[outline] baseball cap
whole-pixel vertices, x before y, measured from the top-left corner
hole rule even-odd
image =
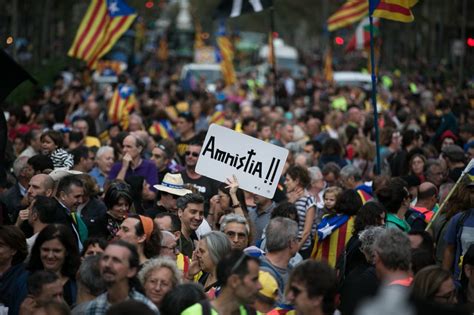
[[[268,272],[264,271],[259,271],[259,281],[262,287],[259,292],[259,294],[274,301],[276,301],[276,300],[278,296],[278,284],[274,277]]]

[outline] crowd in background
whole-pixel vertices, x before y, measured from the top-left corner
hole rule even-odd
[[[42,87],[30,102],[8,108],[7,182],[0,183],[0,301],[10,314],[257,314],[334,314],[378,314],[382,312],[412,314],[457,314],[474,312],[474,183],[470,174],[462,173],[474,155],[474,90],[467,85],[459,88],[452,84],[441,69],[429,78],[427,69],[414,69],[412,74],[381,72],[377,98],[381,167],[377,175],[374,119],[369,91],[353,86],[338,86],[317,74],[294,78],[282,72],[275,83],[271,74],[264,83],[253,73],[239,75],[237,84],[229,86],[218,80],[215,91],[208,91],[204,78],[196,78],[191,90],[183,89],[178,80],[179,66],[164,66],[151,57],[127,74],[121,74],[117,85],[96,84],[88,70],[64,69],[50,86]],[[238,176],[221,183],[195,172],[207,129],[212,122],[290,150],[273,200],[239,189]],[[114,121],[109,113],[115,88],[131,88],[137,100],[122,119]]]

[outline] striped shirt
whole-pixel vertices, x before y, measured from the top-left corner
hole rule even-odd
[[[315,201],[313,197],[308,195],[305,195],[297,200],[294,204],[297,210],[298,220],[298,237],[301,238],[303,233],[306,217],[307,212],[311,207],[315,207],[315,215],[316,213],[316,205]],[[314,235],[317,228],[316,221],[314,219],[313,223],[310,236],[306,240],[300,250],[305,250],[311,245],[311,241]]]

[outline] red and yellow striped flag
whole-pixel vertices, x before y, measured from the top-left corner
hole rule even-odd
[[[236,81],[236,76],[233,64],[233,59],[234,53],[233,49],[232,44],[227,36],[220,36],[217,38],[217,42],[219,49],[220,53],[220,57],[221,69],[226,85],[233,85]]]
[[[346,223],[342,225],[329,236],[320,242],[316,233],[315,244],[311,256],[312,258],[318,261],[323,261],[327,262],[330,266],[335,267],[337,259],[341,253],[343,253],[345,246],[351,237],[353,229],[354,221],[355,216],[351,216]]]
[[[396,21],[408,23],[414,21],[414,17],[410,9],[412,7],[419,1],[417,0],[370,0],[370,13],[375,17],[383,18]]]
[[[129,86],[123,85],[116,88],[112,97],[109,104],[108,111],[108,117],[110,122],[115,123],[120,123],[121,127],[125,130],[128,128],[129,120],[129,114],[138,106],[136,98],[132,90]]]
[[[369,9],[369,5],[368,0],[349,0],[332,15],[328,18],[327,22],[327,26],[329,31],[333,31],[344,27],[354,23],[360,20],[368,15]]]
[[[137,15],[133,9],[127,6],[123,0],[92,0],[84,17],[80,25],[73,43],[68,52],[69,56],[86,61],[89,68],[95,69],[99,59],[109,51],[124,32],[127,31]]]

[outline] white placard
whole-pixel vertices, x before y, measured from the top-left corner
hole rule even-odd
[[[237,177],[240,188],[268,198],[273,198],[276,189],[285,163],[288,155],[288,150],[284,148],[280,147],[215,124],[213,124],[209,127],[196,167],[196,172],[200,174],[222,182],[234,175]]]

